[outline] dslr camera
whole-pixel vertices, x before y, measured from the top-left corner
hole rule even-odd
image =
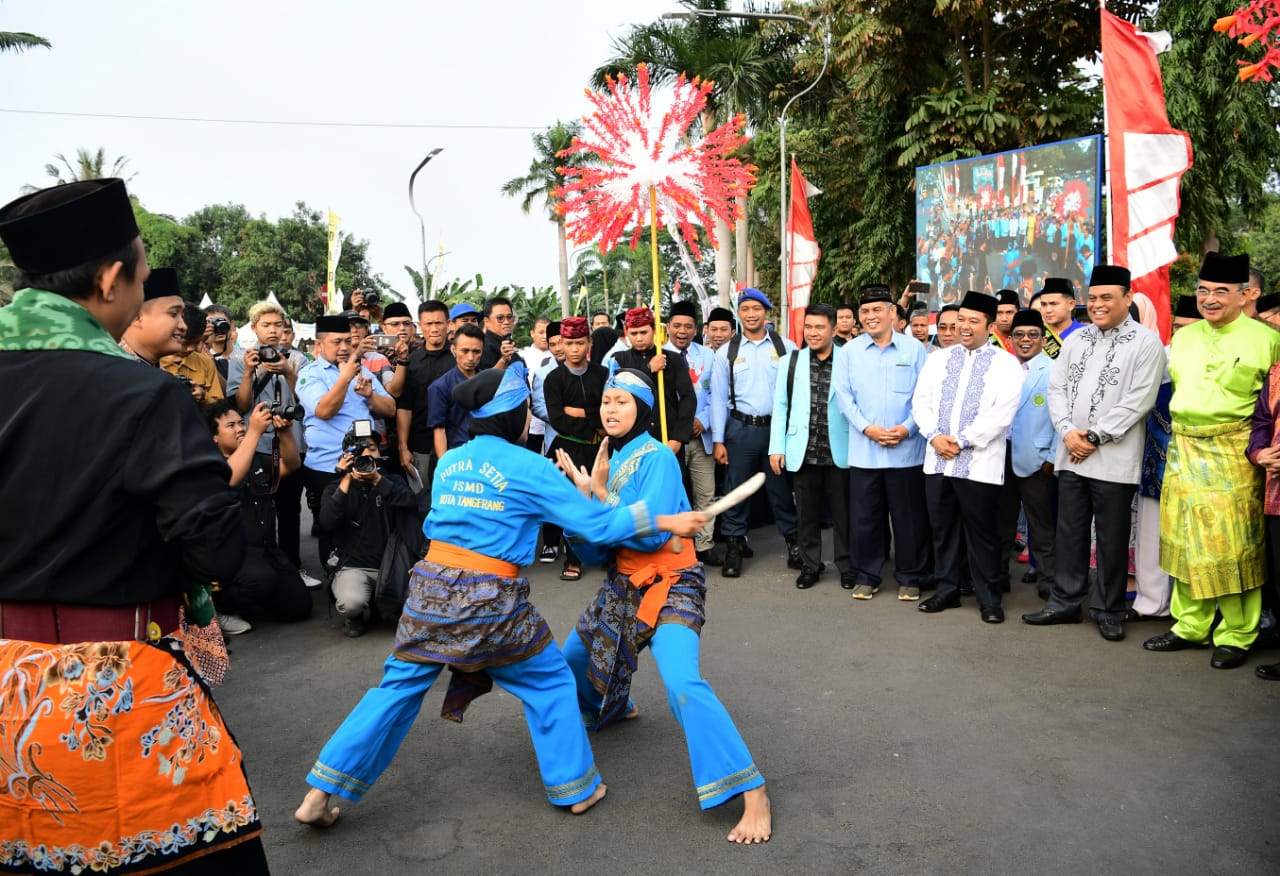
[[[303,421],[305,414],[304,408],[300,405],[294,405],[284,404],[280,402],[275,402],[270,405],[269,410],[272,416],[294,421]]]
[[[283,357],[276,347],[268,345],[263,345],[256,348],[260,363],[273,363],[281,360]]]
[[[225,316],[219,315],[215,315],[210,321],[212,328],[212,335],[221,337],[229,335],[231,327],[230,321]]]
[[[372,420],[355,420],[343,439],[342,450],[344,454],[349,453],[355,455],[354,471],[364,474],[372,473],[377,467],[377,458],[365,454],[370,449],[377,451],[377,444],[373,437]]]
[[[369,308],[373,308],[379,306],[380,302],[380,294],[373,290],[362,291],[364,305]]]

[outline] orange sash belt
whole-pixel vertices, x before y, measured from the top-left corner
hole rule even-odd
[[[506,578],[514,578],[519,576],[519,567],[514,564],[447,543],[433,540],[427,553],[425,559],[439,565],[465,569]]]
[[[671,587],[679,581],[681,572],[697,563],[694,545],[691,539],[680,539],[681,553],[673,553],[671,541],[655,552],[641,552],[625,548],[618,548],[615,559],[618,572],[628,577],[631,584],[644,592],[636,617],[650,627],[655,629],[659,614],[666,602]]]

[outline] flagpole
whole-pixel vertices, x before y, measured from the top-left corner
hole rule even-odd
[[[665,355],[663,351],[665,342],[665,328],[661,318],[661,306],[659,288],[659,271],[657,221],[656,217],[657,203],[656,185],[649,186],[651,241],[651,259],[653,290],[653,304],[655,340],[655,355]],[[661,439],[666,445],[668,438],[664,384],[664,370],[657,371],[657,389]]]
[[[1113,216],[1112,212],[1113,198],[1111,150],[1111,143],[1105,81],[1103,82],[1104,138],[1104,179],[1106,187],[1106,258],[1104,264],[1114,264]],[[1100,18],[1100,49],[1099,54],[1102,64],[1102,78],[1105,80],[1106,72],[1106,65],[1105,56],[1101,48],[1101,15]],[[1106,0],[1099,0],[1100,11],[1106,11]]]

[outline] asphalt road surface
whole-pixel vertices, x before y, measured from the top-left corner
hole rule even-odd
[[[1141,649],[1142,639],[1168,629],[1157,623],[1132,624],[1123,643],[1105,643],[1091,624],[1032,629],[1017,616],[1041,607],[1032,586],[1015,583],[1003,626],[981,624],[972,597],[962,609],[929,616],[898,600],[892,582],[870,602],[855,602],[830,573],[813,589],[799,592],[783,562],[783,542],[770,527],[751,534],[757,556],[736,581],[711,573],[701,667],[735,720],[767,781],[774,814],[774,838],[766,845],[739,848],[724,841],[742,810],[738,800],[708,812],[699,811],[681,731],[672,718],[651,655],[643,655],[632,692],[642,717],[590,736],[609,796],[581,818],[546,803],[519,701],[499,689],[473,703],[462,726],[438,718],[444,685],[434,687],[396,759],[360,805],[345,803],[339,823],[325,832],[297,825],[291,815],[307,788],[303,779],[324,742],[379,675],[393,638],[391,627],[375,627],[361,639],[348,639],[320,596],[312,620],[291,626],[264,624],[232,640],[232,669],[216,697],[245,754],[276,876],[336,874],[849,874],[1275,874],[1280,871],[1280,687],[1253,677],[1254,664],[1280,661],[1280,650],[1257,652],[1241,670],[1212,670],[1207,650],[1154,655]],[[562,641],[600,583],[596,573],[572,583],[558,581],[559,565],[532,566],[533,599]],[[304,562],[315,571],[315,541],[304,538]]]

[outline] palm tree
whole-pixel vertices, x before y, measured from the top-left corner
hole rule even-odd
[[[122,177],[127,182],[135,178],[136,174],[124,175],[130,160],[125,156],[119,156],[113,161],[108,170],[105,149],[100,146],[94,154],[83,148],[77,148],[74,162],[59,153],[54,156],[60,164],[51,162],[45,165],[45,174],[54,180],[54,185],[61,185],[73,182],[111,177]],[[24,192],[34,192],[40,187],[28,185],[23,187]]]
[[[792,67],[785,49],[789,37],[765,38],[758,21],[713,17],[697,17],[686,21],[663,21],[637,26],[613,43],[613,56],[593,72],[593,86],[603,87],[607,78],[621,72],[631,75],[639,63],[646,63],[655,86],[674,81],[680,74],[712,81],[715,85],[699,123],[705,133],[739,112],[746,116],[749,128],[759,124],[768,116],[768,99],[775,88],[791,77]],[[733,246],[727,223],[716,220],[716,279],[722,304],[728,302],[732,286]],[[727,0],[679,0],[687,9],[728,10]]]
[[[557,121],[555,125],[533,136],[534,157],[525,176],[511,179],[501,187],[503,194],[514,197],[524,196],[521,207],[526,214],[530,212],[535,201],[541,198],[549,219],[557,225],[559,280],[562,316],[567,317],[572,313],[568,279],[568,256],[565,220],[556,210],[558,202],[554,192],[564,181],[556,169],[567,162],[558,155],[571,146],[573,139],[580,133],[580,125],[575,122],[566,123]]]
[[[20,32],[0,32],[0,53],[9,52],[19,53],[28,49],[36,47],[51,48],[51,43],[46,39],[30,33]]]

